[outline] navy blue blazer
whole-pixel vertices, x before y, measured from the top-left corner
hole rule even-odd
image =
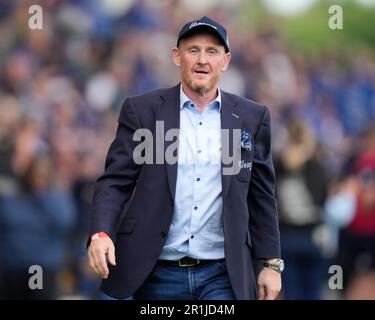
[[[140,128],[147,128],[156,136],[156,121],[164,121],[164,131],[174,128],[179,128],[180,85],[171,88],[155,90],[142,95],[127,98],[123,105],[119,116],[116,136],[109,149],[106,161],[104,174],[97,180],[93,199],[90,228],[90,234],[103,231],[109,234],[115,244],[117,266],[109,266],[109,277],[102,282],[101,290],[111,296],[117,298],[125,298],[133,294],[141,285],[153,269],[158,259],[166,239],[172,218],[176,185],[177,164],[156,163],[139,165],[134,162],[133,155],[134,148],[141,142],[133,141],[133,133]],[[275,191],[275,178],[270,147],[270,114],[266,107],[244,98],[222,91],[221,125],[223,129],[242,129],[250,133],[253,138],[251,152],[241,148],[241,158],[246,163],[252,162],[252,169],[243,166],[237,175],[222,175],[223,223],[225,238],[225,254],[228,273],[236,299],[255,299],[257,295],[257,286],[251,259],[274,258],[280,257],[280,242]],[[174,141],[166,141],[164,145],[165,150]],[[229,165],[222,163],[222,169]]]

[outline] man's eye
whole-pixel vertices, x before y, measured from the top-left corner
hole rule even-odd
[[[198,50],[194,48],[190,49],[189,52],[193,54],[198,52]]]

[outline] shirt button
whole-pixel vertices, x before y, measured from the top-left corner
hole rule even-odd
[[[195,205],[194,210],[197,210],[199,208],[196,206]]]
[[[204,123],[200,122],[199,121],[199,125],[202,125]]]
[[[194,235],[190,235],[192,236],[189,238],[194,239]]]
[[[194,104],[190,104],[191,107],[194,107]]]
[[[199,151],[198,149],[198,153],[201,153],[202,152],[201,148]]]
[[[200,181],[200,180],[199,176],[196,180],[196,181]]]

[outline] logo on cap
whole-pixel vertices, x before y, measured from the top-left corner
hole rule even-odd
[[[190,29],[199,25],[205,25],[213,28],[217,30],[217,27],[211,24],[203,22],[194,22],[190,24],[189,29]]]

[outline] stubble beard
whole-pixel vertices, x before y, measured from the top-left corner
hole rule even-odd
[[[216,81],[209,81],[206,85],[202,84],[203,85],[198,85],[193,82],[195,81],[191,79],[191,80],[187,82],[188,87],[194,92],[200,95],[206,94],[212,90],[214,86],[213,83]]]
[[[212,86],[208,85],[206,86],[202,86],[194,85],[194,84],[192,81],[188,83],[189,88],[194,92],[195,92],[200,95],[202,95],[208,92],[212,89]]]

